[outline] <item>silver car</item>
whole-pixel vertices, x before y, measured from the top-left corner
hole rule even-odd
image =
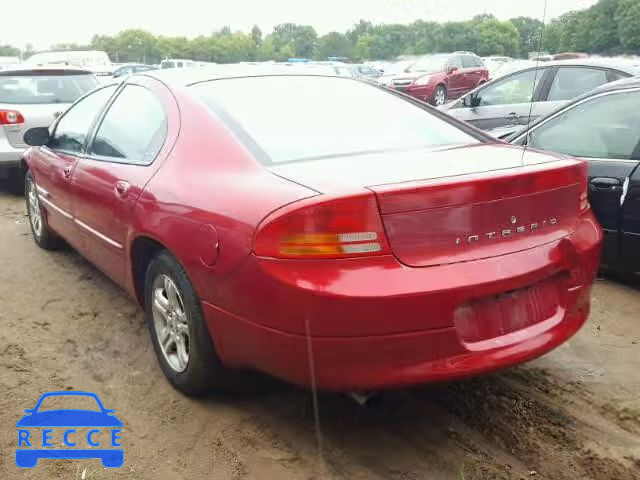
[[[570,101],[576,97],[604,84],[640,74],[640,66],[637,61],[596,59],[581,59],[538,63],[495,79],[470,92],[456,101],[440,107],[444,111],[457,118],[468,122],[480,129],[487,130],[513,126],[523,128],[540,117],[544,116]]]
[[[57,66],[14,66],[0,71],[0,178],[12,177],[11,186],[19,191],[23,185],[20,164],[23,153],[27,147],[23,137],[27,130],[34,127],[47,127],[76,100],[100,84],[95,75],[86,70]]]

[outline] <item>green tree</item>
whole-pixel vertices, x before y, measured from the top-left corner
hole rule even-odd
[[[542,21],[528,17],[518,17],[510,20],[519,32],[520,38],[519,56],[527,59],[530,52],[536,52],[541,50],[542,45],[540,44],[541,36],[540,37],[544,25]]]
[[[326,60],[328,57],[333,56],[352,58],[354,54],[354,46],[346,35],[338,32],[331,32],[318,39],[315,57],[321,60]]]
[[[490,18],[482,22],[477,28],[477,46],[474,52],[482,56],[487,56],[496,54],[501,55],[516,56],[520,51],[520,35],[516,27],[509,21],[503,22],[494,18]]]
[[[258,50],[260,48],[263,42],[263,34],[261,29],[256,25],[254,25],[251,30],[251,36],[255,46]]]
[[[374,28],[372,23],[368,21],[361,19],[358,23],[353,26],[353,28],[347,31],[346,35],[352,43],[355,45],[361,37],[368,36],[372,35],[374,32]]]
[[[12,57],[19,56],[20,52],[21,51],[17,48],[7,44],[8,45],[0,45],[0,56],[10,56]]]
[[[129,29],[121,32],[116,36],[115,42],[120,62],[131,62],[158,63],[161,59],[161,54],[157,47],[157,40],[155,36],[145,30],[137,29]]]
[[[282,60],[286,60],[286,55],[303,58],[311,58],[315,51],[317,40],[317,34],[314,28],[310,26],[306,26],[289,23],[284,23],[276,26],[270,36],[277,57]]]
[[[640,3],[636,0],[620,0],[618,8],[616,12],[615,18],[618,24],[618,32],[621,45],[625,52],[638,54],[640,51]]]

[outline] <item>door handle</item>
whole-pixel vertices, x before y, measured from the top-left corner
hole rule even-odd
[[[63,168],[63,176],[68,179],[70,177],[73,170],[73,166],[71,165],[65,165]]]
[[[521,117],[520,116],[519,114],[515,112],[512,112],[507,115],[507,119],[512,120],[517,120]]]
[[[129,182],[123,181],[117,181],[115,185],[115,190],[118,195],[125,198],[130,188],[130,186]]]
[[[594,178],[590,181],[590,185],[597,190],[606,191],[615,191],[623,185],[619,179],[610,177],[598,177]]]

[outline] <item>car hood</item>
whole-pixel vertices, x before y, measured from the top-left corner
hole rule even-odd
[[[122,427],[123,425],[119,419],[113,415],[95,411],[64,409],[62,410],[51,410],[23,416],[17,423],[16,426],[21,427]]]
[[[523,166],[557,161],[558,157],[551,154],[538,153],[530,150],[523,152],[522,148],[511,146],[505,143],[499,142],[403,151],[398,151],[335,157],[271,166],[268,170],[277,175],[313,189],[321,193],[334,194],[357,191],[363,188],[380,185],[432,179],[516,168]]]

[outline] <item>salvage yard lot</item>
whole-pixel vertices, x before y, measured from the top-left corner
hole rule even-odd
[[[523,478],[621,480],[640,479],[640,286],[602,278],[595,283],[591,319],[577,336],[552,353],[525,366],[468,381],[386,393],[375,407],[365,410],[343,395],[321,394],[319,400],[320,435],[316,434],[311,393],[262,377],[253,379],[255,388],[237,395],[216,396],[203,400],[192,400],[171,389],[157,364],[140,309],[128,296],[72,250],[50,253],[38,249],[31,239],[23,199],[7,194],[0,185],[0,478],[80,478],[79,471],[87,467],[88,478],[162,479],[167,478],[260,479],[395,479],[402,480],[519,479]],[[13,460],[16,438],[15,423],[43,392],[68,389],[96,392],[107,408],[113,408],[123,423],[124,468],[104,471],[98,461],[75,462],[43,460],[36,470],[18,471]]]

